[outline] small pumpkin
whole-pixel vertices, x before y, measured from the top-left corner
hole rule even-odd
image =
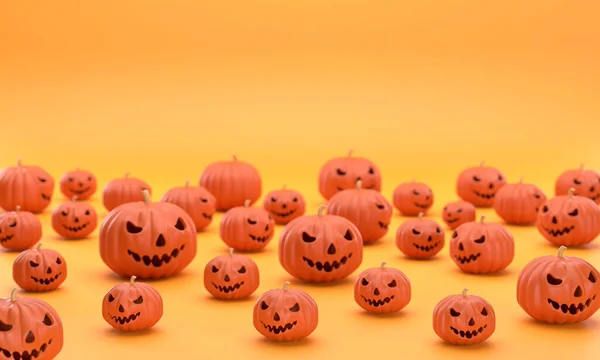
[[[420,213],[425,213],[432,207],[434,200],[434,195],[432,189],[427,184],[416,182],[414,179],[412,182],[400,184],[394,191],[393,196],[393,205],[399,210],[400,214],[407,216],[414,216]]]
[[[72,198],[75,196],[80,200],[87,200],[97,191],[97,180],[94,174],[88,170],[78,169],[67,171],[62,177],[59,183],[62,194],[68,198]]]
[[[583,163],[578,170],[565,170],[557,179],[555,185],[555,195],[557,196],[568,195],[569,189],[573,188],[574,190],[573,194],[576,195],[587,197],[594,201],[595,203],[600,204],[600,173],[594,170],[584,168]]]
[[[128,277],[135,275],[139,278],[161,278],[174,275],[185,269],[195,257],[197,252],[196,230],[193,221],[187,213],[176,205],[164,202],[151,202],[149,190],[142,190],[144,201],[123,204],[109,212],[102,223],[99,234],[100,255],[104,263],[117,274]]]
[[[103,191],[103,199],[102,199],[104,207],[109,211],[111,211],[120,205],[124,204],[144,201],[142,194],[142,190],[147,190],[150,195],[152,194],[152,189],[149,184],[142,180],[137,178],[130,177],[128,172],[126,173],[123,178],[112,179],[105,187]]]
[[[401,224],[396,233],[396,246],[403,254],[411,258],[422,259],[430,258],[436,255],[441,251],[445,244],[445,233],[441,226],[433,220],[423,218],[424,214],[420,213],[417,219],[408,220]]]
[[[364,243],[372,243],[382,238],[387,234],[389,225],[393,214],[392,206],[379,191],[362,188],[362,180],[358,180],[356,184],[356,188],[342,191],[334,195],[329,201],[326,208],[328,214],[341,216],[349,220],[359,229]]]
[[[433,312],[433,328],[436,334],[445,342],[455,345],[469,345],[478,344],[483,342],[491,337],[495,330],[496,326],[495,312],[491,304],[483,298],[475,295],[467,295],[468,289],[464,289],[460,295],[451,295],[441,300],[436,306]]]
[[[281,189],[273,190],[266,195],[263,201],[263,207],[270,213],[276,224],[285,225],[294,219],[304,215],[306,211],[306,203],[305,199],[301,193],[292,189],[287,189],[285,185]]]
[[[411,286],[409,278],[402,272],[398,269],[385,267],[387,263],[383,262],[380,267],[368,269],[364,271],[357,277],[354,288],[354,298],[357,304],[366,311],[376,313],[387,313],[398,312],[407,306],[411,299]]]
[[[262,183],[260,174],[256,168],[247,162],[239,161],[234,154],[233,161],[221,161],[213,163],[207,166],[202,173],[200,179],[200,185],[206,188],[216,198],[216,209],[220,211],[225,211],[235,207],[242,206],[248,200],[250,200],[250,205],[254,204],[260,197],[262,192]]]
[[[67,265],[63,256],[58,252],[54,250],[45,248],[41,249],[41,242],[36,248],[23,251],[16,257],[13,263],[12,273],[15,283],[25,290],[35,292],[42,292],[55,290],[63,284],[67,277]]]
[[[308,337],[318,327],[318,306],[314,299],[304,291],[300,290],[289,289],[290,282],[286,282],[282,289],[275,289],[265,292],[257,301],[253,310],[253,324],[256,330],[265,337],[270,340],[279,341],[293,341],[302,339]]]
[[[121,331],[137,331],[150,329],[158,323],[162,317],[163,313],[163,301],[161,295],[155,288],[148,284],[135,282],[137,276],[131,276],[129,283],[124,283],[113,286],[105,295],[102,302],[102,315],[105,321],[114,328]]]
[[[506,184],[506,179],[503,173],[493,167],[485,166],[483,162],[477,167],[470,167],[461,172],[458,178],[456,190],[459,197],[463,200],[471,203],[477,207],[492,207],[498,190]]]
[[[507,268],[512,262],[514,258],[514,239],[511,233],[502,225],[495,223],[490,223],[484,222],[485,216],[481,216],[480,222],[471,222],[460,225],[454,232],[450,241],[450,256],[459,269],[466,273],[479,274],[499,272]]]
[[[506,184],[497,192],[494,204],[494,210],[507,224],[522,225],[530,224],[536,222],[538,210],[546,200],[546,195],[536,185],[523,183],[522,177],[518,183],[514,184]]]
[[[97,214],[94,208],[90,204],[79,201],[75,195],[70,202],[66,202],[61,204],[56,207],[52,214],[51,221],[52,226],[55,232],[62,237],[68,239],[83,239],[90,235],[97,227]]]
[[[254,251],[264,249],[273,238],[275,225],[274,221],[270,214],[265,209],[251,206],[251,200],[247,200],[243,206],[234,207],[226,212],[221,219],[220,226],[220,237],[227,246],[239,251]]]
[[[207,263],[204,270],[204,285],[206,289],[213,297],[228,300],[245,298],[250,296],[258,289],[260,282],[260,278],[258,266],[249,256],[234,254],[234,249],[230,247],[228,255],[217,256]]]
[[[322,214],[326,207],[323,205],[319,207],[317,215],[305,215],[294,220],[284,227],[279,237],[278,255],[280,264],[291,275],[302,280],[314,282],[330,282],[343,279],[349,276],[361,265],[363,257],[363,241],[359,229],[350,221],[340,216]]]
[[[18,205],[22,211],[32,212],[34,214],[42,212],[50,205],[54,189],[55,182],[53,177],[45,170],[38,166],[30,165],[23,165],[21,159],[18,159],[17,166],[9,167],[0,171],[0,207],[7,211],[13,211]]]
[[[476,209],[474,205],[468,202],[462,201],[456,201],[447,204],[443,207],[442,218],[445,224],[452,230],[456,229],[459,226],[467,222],[471,222],[476,220]]]
[[[189,180],[187,180],[184,187],[173,187],[165,193],[160,201],[174,204],[180,207],[187,212],[194,222],[197,231],[200,231],[208,227],[212,222],[213,217],[216,211],[216,199],[208,190],[200,186],[189,186]]]
[[[41,240],[42,236],[42,225],[38,217],[33,214],[33,213],[21,210],[20,206],[16,206],[16,210],[0,214],[0,246],[9,250],[24,250],[30,248]]]
[[[600,272],[587,261],[578,257],[564,256],[565,246],[561,246],[558,251],[558,256],[544,256],[534,259],[522,269],[517,282],[517,300],[522,309],[533,318],[541,322],[561,324],[570,323],[577,323],[586,320],[596,313],[600,307]]]
[[[44,301],[36,298],[17,298],[17,289],[13,289],[9,298],[0,299],[0,342],[3,354],[8,358],[22,360],[34,359],[45,360],[51,360],[56,358],[62,350],[64,342],[64,333],[63,326],[60,316],[54,308]]]
[[[536,223],[537,228],[544,238],[555,245],[576,246],[584,245],[593,241],[600,233],[600,209],[596,203],[587,197],[574,195],[575,190],[572,188],[567,195],[560,195],[546,201],[541,207],[538,213]]]
[[[362,180],[364,189],[372,189],[377,191],[381,191],[381,174],[379,169],[371,160],[361,157],[352,157],[353,151],[350,151],[346,157],[338,157],[328,160],[321,168],[319,174],[318,186],[321,194],[327,201],[335,194],[340,191],[350,189],[354,189],[358,180]]]

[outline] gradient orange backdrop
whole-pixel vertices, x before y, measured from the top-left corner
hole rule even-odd
[[[378,163],[384,174],[383,192],[389,197],[397,184],[415,177],[432,185],[437,198],[431,217],[438,219],[443,203],[455,199],[454,183],[460,169],[484,161],[503,170],[511,182],[522,176],[552,195],[554,178],[564,169],[585,165],[600,169],[600,66],[600,4],[596,1],[363,1],[351,0],[257,1],[66,1],[34,2],[0,1],[0,121],[1,167],[12,165],[20,155],[27,164],[41,164],[57,178],[66,170],[78,166],[96,171],[102,185],[127,171],[152,183],[157,201],[167,188],[191,179],[195,182],[208,162],[229,158],[232,153],[260,168],[266,190],[286,184],[305,192],[311,213],[321,201],[316,188],[317,170],[325,160],[354,148],[356,156],[368,156]],[[182,277],[155,283],[165,299],[165,315],[154,332],[123,337],[108,330],[100,315],[100,298],[119,279],[109,276],[97,253],[97,239],[68,243],[55,238],[45,213],[45,245],[63,252],[70,266],[69,279],[58,293],[36,295],[52,304],[64,316],[66,343],[59,359],[160,359],[182,354],[205,359],[325,358],[366,357],[501,359],[520,357],[596,359],[600,326],[598,315],[580,326],[544,326],[530,322],[515,301],[517,271],[534,257],[554,253],[534,228],[510,228],[517,241],[517,255],[506,276],[478,277],[459,274],[443,250],[440,260],[418,264],[401,258],[393,243],[393,233],[403,219],[396,215],[389,236],[379,245],[367,248],[363,268],[377,265],[384,260],[409,274],[413,284],[413,300],[400,317],[376,318],[364,315],[353,301],[351,282],[327,288],[292,283],[312,294],[320,304],[321,324],[309,341],[287,346],[264,342],[250,324],[253,301],[229,304],[207,300],[200,275],[206,261],[225,250],[218,237],[218,217],[208,232],[199,236],[200,254]],[[431,328],[431,312],[439,299],[465,287],[494,304],[498,318],[497,332],[486,345],[467,349],[442,346]],[[275,239],[267,252],[253,256],[262,270],[261,292],[280,285],[288,278],[278,264]],[[7,294],[14,285],[9,271],[15,254],[0,255],[0,291]],[[600,266],[598,246],[568,251]],[[56,191],[54,206],[64,199]],[[94,204],[105,214],[97,195]],[[487,210],[491,222],[498,218]]]

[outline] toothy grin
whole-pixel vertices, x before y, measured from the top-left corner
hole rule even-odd
[[[464,330],[459,330],[455,328],[452,326],[450,326],[450,330],[454,332],[455,334],[460,336],[461,338],[465,338],[470,339],[477,336],[482,333],[485,328],[487,328],[487,325],[483,325],[485,326],[479,328],[479,329],[463,331]]]
[[[592,302],[592,301],[596,299],[596,294],[592,297],[587,299],[584,303],[574,304],[561,304],[549,298],[547,300],[548,302],[554,309],[562,311],[565,314],[570,313],[571,315],[575,315],[580,312],[582,312],[588,308]]]
[[[413,246],[417,249],[421,250],[422,251],[428,252],[433,250],[439,246],[440,242],[436,242],[435,244],[429,245],[424,246],[413,243]]]
[[[361,295],[361,296],[365,302],[367,302],[370,306],[377,307],[382,306],[388,303],[392,300],[394,299],[394,295],[387,297],[383,299],[368,299],[364,296]]]
[[[268,325],[261,321],[265,329],[277,335],[277,334],[284,333],[287,331],[291,330],[297,323],[297,321],[293,321],[292,323],[287,323],[286,325],[282,326],[274,326]]]
[[[335,269],[339,269],[343,265],[352,257],[352,253],[347,254],[349,255],[342,257],[339,261],[334,261],[330,263],[329,261],[321,262],[315,262],[305,257],[302,259],[311,267],[315,267],[319,271],[331,272]]]
[[[138,313],[132,314],[127,317],[122,317],[109,315],[115,322],[120,324],[123,325],[127,323],[129,323],[136,320],[140,315],[141,314],[139,311]]]
[[[79,190],[71,189],[72,192],[76,194],[80,195],[90,190],[89,186],[88,188],[81,189]]]
[[[477,195],[479,197],[486,199],[491,199],[495,198],[495,193],[486,194],[477,192],[478,191],[474,191],[475,195]]]
[[[71,226],[63,225],[63,227],[67,230],[71,232],[78,232],[86,228],[89,224],[90,223],[85,223],[87,224],[83,224],[80,226],[73,227]]]
[[[51,196],[46,195],[42,193],[41,196],[43,200],[47,201],[51,201]]]
[[[236,284],[232,286],[221,286],[217,285],[214,283],[212,283],[213,286],[221,292],[227,293],[232,292],[238,289],[244,284],[243,280],[242,282]]]
[[[59,273],[49,278],[37,278],[33,276],[31,276],[31,278],[34,282],[45,285],[49,285],[51,284],[59,278],[62,274],[62,272],[59,272]]]
[[[297,210],[293,209],[288,212],[282,213],[281,213],[273,211],[271,212],[275,215],[282,218],[287,217],[293,215],[296,211]]]
[[[255,236],[251,234],[248,236],[254,241],[261,242],[263,243],[270,239],[272,233],[271,233],[267,235],[262,237],[258,236]]]
[[[142,261],[146,266],[150,266],[151,264],[155,267],[159,267],[164,264],[168,264],[170,261],[178,256],[180,252],[184,250],[185,245],[181,245],[181,247],[175,249],[169,254],[164,254],[160,257],[156,255],[152,257],[146,255],[142,256],[130,250],[127,250],[128,255],[129,255],[137,262]]]
[[[202,215],[205,219],[212,220],[212,215],[204,213],[202,213]]]
[[[0,348],[0,354],[2,354],[8,359],[12,358],[15,360],[28,360],[37,358],[45,352],[48,346],[52,344],[52,339],[49,339],[47,343],[43,343],[39,348],[40,349],[36,349],[29,351],[25,351],[21,353],[15,351],[13,352],[10,351],[1,347]]]
[[[544,231],[550,235],[554,237],[561,236],[567,234],[575,228],[574,226],[569,226],[571,227],[566,227],[562,229],[558,229],[552,230],[553,229],[544,228]]]
[[[477,260],[480,256],[482,254],[478,253],[477,254],[466,256],[465,257],[459,256],[455,256],[455,259],[461,263],[462,264],[473,262]]]
[[[379,225],[381,229],[388,230],[388,228],[389,224],[385,224],[382,222],[378,222]]]
[[[420,204],[416,202],[415,202],[412,204],[421,209],[428,209],[430,205],[428,204]]]
[[[9,235],[6,235],[8,236],[2,237],[0,239],[0,243],[3,243],[11,240],[14,236],[13,234]]]
[[[450,224],[459,221],[459,219],[457,218],[455,219],[446,219],[446,222]]]

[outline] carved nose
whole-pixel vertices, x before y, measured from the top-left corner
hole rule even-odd
[[[553,216],[552,218],[552,222],[553,224],[557,224],[558,221],[557,220],[556,216]]]
[[[464,249],[463,244],[461,243],[459,243],[458,249],[461,251],[465,250]]]
[[[84,183],[83,182],[79,182],[79,187],[83,187],[84,185]]]
[[[166,245],[166,241],[163,235],[161,234],[157,237],[156,246],[161,247],[162,247]]]
[[[327,252],[329,255],[334,255],[336,253],[336,249],[333,243],[331,244],[330,245],[328,249]]]
[[[46,272],[47,274],[51,274],[52,272],[52,268],[50,267],[48,267]]]
[[[119,312],[123,313],[125,310],[123,306],[121,305],[123,304],[120,304],[118,310]]]
[[[35,342],[35,337],[32,331],[29,331],[26,337],[25,341],[29,344]]]
[[[378,289],[379,288],[375,288],[374,293],[374,295],[378,296],[380,293]]]
[[[230,277],[226,274],[224,278],[225,283],[226,282],[229,282],[230,281]]]
[[[269,226],[268,223],[265,227],[265,231],[269,231]]]
[[[278,313],[276,312],[274,315],[273,320],[276,321],[280,321],[280,317]]]
[[[432,237],[430,234],[427,239],[427,241],[432,241]]]
[[[430,199],[430,197],[428,194],[425,199],[428,200]]]
[[[283,210],[284,208],[285,210],[287,206],[284,202],[282,205]]]
[[[595,187],[593,186],[590,187],[590,192],[594,192],[595,191]]]
[[[470,318],[469,322],[468,323],[469,326],[474,326],[475,324],[475,322],[473,318]]]
[[[494,188],[494,184],[492,183],[490,183],[488,187],[490,188],[488,189],[493,189]]]
[[[580,286],[577,286],[576,291],[575,289],[574,296],[577,297],[581,297],[583,294],[583,292]]]
[[[74,220],[75,223],[78,223],[79,221],[78,217],[75,217]]]

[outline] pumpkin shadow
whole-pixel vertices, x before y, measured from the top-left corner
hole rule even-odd
[[[405,254],[400,254],[399,258],[406,261],[410,262],[417,263],[421,262],[426,263],[440,262],[444,260],[442,256],[436,255],[431,257],[423,258],[416,258],[404,255]]]
[[[524,317],[521,322],[525,326],[532,328],[542,328],[546,330],[561,332],[567,331],[582,332],[589,333],[597,331],[596,326],[597,328],[598,323],[595,319],[591,318],[584,321],[578,323],[568,324],[553,324],[540,321],[530,317]]]
[[[142,282],[150,284],[158,284],[174,280],[179,281],[194,278],[194,274],[184,271],[177,274],[166,277],[158,278],[148,278],[140,277],[136,276],[136,282]],[[110,271],[106,271],[102,273],[102,277],[113,282],[128,282],[131,277],[129,276],[123,276]]]
[[[483,342],[478,344],[466,345],[457,345],[445,342],[441,340],[435,342],[435,346],[441,350],[448,351],[456,351],[462,353],[466,351],[473,353],[489,354],[491,350],[496,347],[493,341],[487,340]]]
[[[153,328],[143,330],[135,331],[123,331],[115,329],[116,328],[108,327],[104,332],[107,336],[116,337],[138,338],[156,336],[160,335],[160,330]]]
[[[0,249],[0,251],[1,253],[12,254],[16,255],[22,252],[34,248],[32,247],[28,249],[21,249],[23,250],[16,249],[12,249],[4,248]]]
[[[204,296],[202,299],[215,304],[237,304],[252,303],[256,302],[257,296],[253,294],[253,295],[244,298],[236,299],[222,299],[209,295]]]
[[[595,242],[590,243],[581,245],[572,245],[566,247],[571,250],[590,250],[599,249],[600,245]],[[549,242],[550,241],[544,241],[542,247],[547,250],[556,253],[558,250],[560,246]]]
[[[470,276],[485,278],[501,278],[510,277],[514,272],[514,271],[507,269],[492,273],[481,273],[477,274],[473,273],[468,273],[464,272],[458,268],[454,267],[456,268],[453,271],[454,273],[459,274]]]
[[[361,309],[354,312],[352,314],[367,319],[379,320],[384,321],[385,318],[391,320],[395,319],[396,320],[409,317],[409,314],[405,311],[402,310],[397,312],[387,313],[378,313],[367,311],[361,308]]]
[[[314,282],[297,279],[291,279],[293,280],[286,279],[281,282],[289,281],[292,285],[297,286],[302,286],[312,288],[322,288],[337,287],[341,287],[351,285],[353,286],[355,280],[349,277],[335,281],[329,282]]]
[[[291,347],[298,348],[298,347],[303,348],[308,348],[316,345],[315,340],[309,337],[293,341],[276,341],[268,339],[264,337],[257,338],[257,342],[263,346],[270,346],[276,348],[287,348]]]

